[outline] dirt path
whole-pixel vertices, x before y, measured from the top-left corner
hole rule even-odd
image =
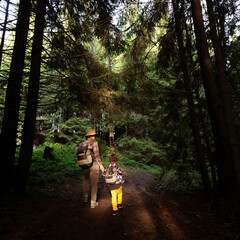
[[[0,240],[77,240],[84,239],[88,240],[115,239],[126,239],[163,240],[167,239],[176,240],[195,240],[193,239],[204,240],[212,239],[221,240],[236,240],[238,236],[237,227],[236,223],[228,219],[228,225],[218,220],[216,216],[211,212],[208,205],[203,198],[190,195],[175,195],[162,191],[150,173],[128,170],[126,174],[127,181],[124,185],[123,194],[123,199],[124,207],[117,216],[112,216],[111,200],[110,193],[102,178],[100,179],[99,200],[99,206],[94,209],[90,209],[88,204],[81,203],[82,197],[82,185],[74,179],[70,178],[62,185],[59,194],[51,198],[46,198],[36,199],[28,197],[18,198],[1,205],[1,209]]]

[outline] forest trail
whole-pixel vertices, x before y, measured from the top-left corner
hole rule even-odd
[[[89,209],[89,203],[82,203],[82,184],[75,179],[71,178],[66,180],[52,197],[33,198],[28,196],[9,199],[6,203],[1,202],[1,211],[0,240],[77,240],[83,239],[90,240],[126,239],[161,240],[206,240],[210,239],[221,240],[238,240],[238,235],[237,224],[231,219],[222,223],[210,210],[210,206],[200,195],[188,194],[176,194],[168,193],[162,189],[161,185],[153,178],[152,174],[143,171],[135,170],[127,170],[125,174],[127,180],[123,187],[123,201],[124,207],[117,216],[112,216],[111,197],[108,188],[101,177],[99,183],[99,206],[94,209]]]

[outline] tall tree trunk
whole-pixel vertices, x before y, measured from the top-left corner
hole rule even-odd
[[[184,85],[186,90],[186,94],[189,112],[192,126],[192,130],[197,154],[197,158],[201,175],[202,176],[202,180],[206,194],[209,196],[211,195],[211,185],[207,170],[206,163],[204,157],[203,147],[201,143],[201,139],[199,129],[199,123],[196,114],[194,105],[193,98],[192,90],[190,82],[190,78],[188,70],[186,53],[183,42],[182,29],[181,24],[181,20],[179,14],[179,9],[178,5],[177,0],[172,0],[174,12],[175,21],[179,50],[179,54],[181,63],[181,67],[183,72]]]
[[[226,45],[225,29],[225,24],[226,18],[225,16],[226,12],[224,8],[225,7],[222,7],[219,0],[215,0],[215,1],[217,8],[218,21],[219,29],[218,27],[219,31],[219,34],[222,47],[223,45],[224,52],[225,52],[227,44]]]
[[[205,147],[204,153],[205,153],[210,165],[211,172],[211,176],[212,184],[211,182],[212,188],[212,200],[214,203],[217,198],[217,184],[216,171],[215,169],[216,165],[214,164],[212,151],[210,146],[209,139],[209,134],[208,134],[202,107],[201,100],[199,92],[199,78],[194,66],[192,47],[192,43],[191,34],[189,31],[185,15],[184,4],[184,0],[181,0],[182,9],[181,14],[183,18],[184,28],[186,32],[186,45],[188,57],[190,65],[191,72],[193,73],[194,83],[194,90],[195,92],[198,111],[199,119],[200,119],[199,128],[201,125],[201,129],[203,132],[203,136],[205,143],[203,147],[204,149]]]
[[[35,24],[33,42],[31,58],[31,64],[29,85],[26,110],[23,130],[22,143],[19,157],[19,161],[16,172],[15,179],[15,190],[22,193],[25,192],[29,173],[29,169],[31,164],[33,145],[35,129],[38,102],[39,84],[40,76],[41,58],[43,35],[45,20],[46,4],[46,0],[38,0],[37,5]]]
[[[195,33],[196,37],[198,52],[202,76],[207,99],[208,107],[215,144],[216,150],[216,160],[218,173],[220,193],[225,196],[234,195],[236,194],[234,173],[234,169],[232,160],[228,146],[227,139],[227,132],[225,120],[223,114],[223,110],[221,104],[221,100],[217,88],[215,80],[215,76],[212,63],[209,54],[207,40],[203,22],[202,10],[201,5],[199,0],[191,0],[191,5],[193,17]]]
[[[1,154],[0,171],[0,185],[1,193],[6,193],[11,191],[13,185],[14,163],[15,159],[16,141],[17,128],[18,122],[18,118],[20,103],[20,95],[24,64],[26,46],[27,42],[27,38],[29,27],[29,20],[31,8],[31,0],[21,0],[19,5],[18,18],[16,29],[16,35],[10,70],[6,95],[4,114],[2,125],[2,132],[0,138],[0,150]]]
[[[214,13],[212,0],[207,0],[207,6],[210,25],[212,41],[216,60],[217,72],[217,84],[222,99],[222,103],[223,107],[228,136],[228,140],[229,148],[231,152],[231,158],[233,159],[235,171],[236,179],[237,180],[236,187],[238,186],[238,191],[240,194],[240,160],[239,162],[240,156],[239,151],[237,131],[235,124],[234,114],[232,106],[232,101],[230,96],[228,83],[226,71],[226,62],[216,28],[216,22]]]
[[[5,2],[7,3],[6,8],[5,18],[2,32],[2,36],[0,48],[0,70],[1,68],[2,58],[3,54],[3,50],[5,38],[7,24],[9,7],[10,1],[8,0]]]

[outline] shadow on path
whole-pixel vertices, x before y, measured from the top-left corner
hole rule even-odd
[[[182,196],[181,202],[177,202],[177,196],[165,193],[159,193],[149,190],[151,185],[155,184],[152,175],[143,171],[127,170],[125,174],[127,180],[123,187],[123,201],[124,207],[117,216],[112,216],[111,195],[102,175],[99,180],[99,188],[98,196],[99,206],[94,209],[90,209],[90,203],[82,204],[82,183],[72,178],[67,179],[58,189],[52,192],[52,197],[46,197],[36,198],[28,196],[18,198],[13,196],[4,202],[0,201],[0,240],[7,240],[96,240],[116,240],[120,239],[137,240],[205,240],[209,239],[218,240],[222,239],[226,240],[233,239],[234,233],[229,233],[225,238],[220,229],[219,232],[213,231],[210,236],[210,230],[214,229],[208,223],[200,222],[198,216],[189,220],[190,215],[183,211],[185,203]]]

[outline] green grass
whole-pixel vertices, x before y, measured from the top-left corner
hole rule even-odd
[[[77,165],[76,160],[76,156],[75,154],[76,150],[75,146],[67,145],[62,145],[49,143],[45,143],[44,145],[34,149],[33,154],[33,161],[30,169],[29,184],[32,185],[45,186],[49,187],[60,184],[65,180],[67,176],[72,176],[77,177],[81,176],[81,169]],[[54,149],[53,154],[54,152],[54,159],[46,159],[43,157],[44,151],[46,146],[50,147]]]

